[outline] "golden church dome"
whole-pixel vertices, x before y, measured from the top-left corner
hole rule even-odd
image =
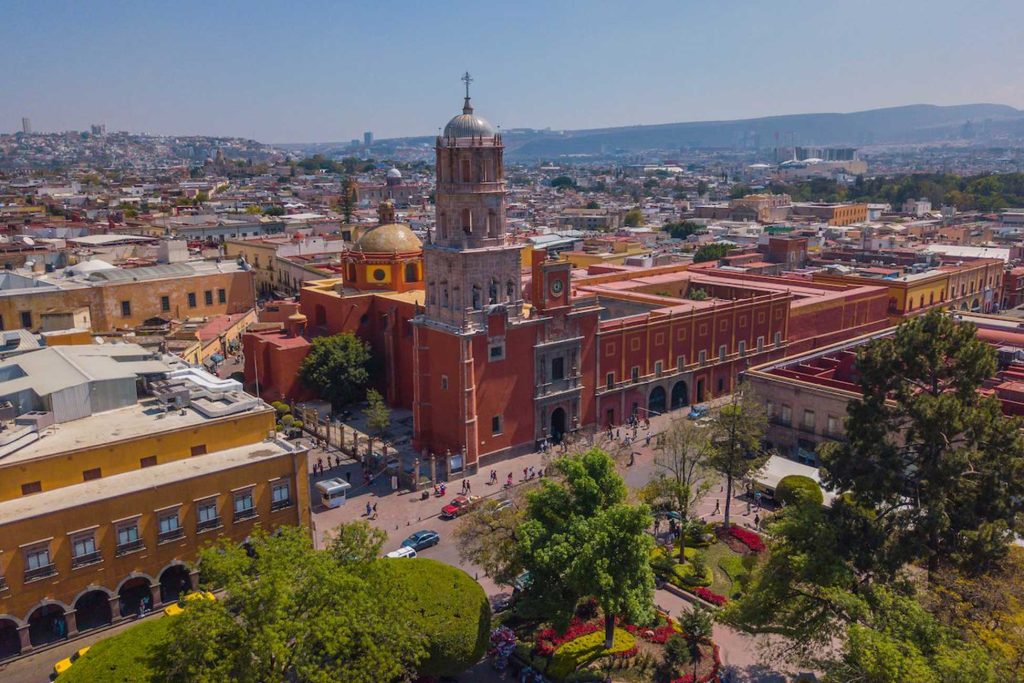
[[[361,236],[355,243],[355,249],[367,253],[386,253],[418,251],[422,249],[422,242],[407,225],[399,223],[388,223],[370,229]]]

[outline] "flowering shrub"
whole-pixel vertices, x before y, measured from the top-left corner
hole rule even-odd
[[[602,624],[597,621],[586,622],[574,616],[565,632],[560,634],[553,628],[547,628],[538,632],[534,651],[536,655],[544,657],[550,656],[563,644],[589,634],[602,630]]]
[[[727,602],[727,598],[708,589],[703,587],[698,587],[693,589],[693,593],[702,599],[716,606],[722,606]]]
[[[490,646],[488,649],[488,655],[492,658],[495,669],[502,670],[507,667],[508,659],[516,648],[516,637],[513,631],[507,627],[502,626],[491,631],[490,640]]]
[[[754,552],[761,552],[765,550],[765,545],[763,539],[756,533],[741,527],[735,526],[730,526],[729,534],[741,542]]]
[[[615,628],[612,648],[604,649],[604,635],[602,627],[593,632],[574,639],[558,647],[547,668],[547,675],[554,680],[561,680],[580,667],[600,657],[609,657],[620,660],[629,659],[638,654],[639,650],[634,636],[622,629]]]
[[[676,628],[673,623],[666,623],[653,628],[643,628],[630,624],[624,626],[625,630],[636,636],[648,642],[656,644],[664,644],[670,636],[679,632]]]

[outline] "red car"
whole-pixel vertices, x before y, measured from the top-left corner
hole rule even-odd
[[[442,508],[441,515],[442,518],[449,519],[457,517],[473,508],[480,500],[480,496],[464,496],[460,495],[452,499],[450,503]]]

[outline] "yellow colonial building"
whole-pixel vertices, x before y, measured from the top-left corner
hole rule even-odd
[[[274,409],[242,391],[239,384],[150,353],[133,344],[47,348],[0,361],[0,659],[155,608],[196,585],[195,560],[199,548],[223,536],[242,544],[257,524],[267,528],[310,523],[306,449],[276,438]]]

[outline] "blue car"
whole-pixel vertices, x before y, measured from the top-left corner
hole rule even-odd
[[[704,417],[708,416],[709,410],[707,406],[698,405],[694,405],[691,409],[687,417],[691,420],[697,420]]]
[[[401,543],[402,546],[411,548],[417,551],[439,544],[440,537],[437,532],[429,530],[422,530],[414,533]]]

